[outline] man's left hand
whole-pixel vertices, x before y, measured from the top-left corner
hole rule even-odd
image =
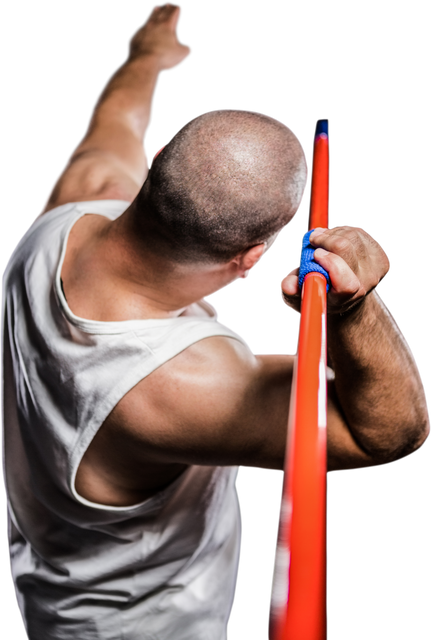
[[[359,225],[347,224],[340,224],[327,229],[317,227],[310,236],[310,242],[316,249],[314,256],[315,261],[328,272],[331,282],[331,286],[328,292],[327,301],[328,314],[343,314],[362,302],[368,293],[387,278],[392,270],[392,261],[390,256],[382,242],[366,228]],[[288,309],[299,315],[301,304],[301,297],[298,278],[300,266],[296,265],[285,273],[279,281],[279,289]]]
[[[180,43],[176,32],[180,11],[178,6],[168,3],[164,5],[155,7],[146,23],[138,31],[133,37],[130,44],[130,59],[143,56],[152,56],[155,60],[159,70],[170,68],[180,63],[190,52],[190,48]]]

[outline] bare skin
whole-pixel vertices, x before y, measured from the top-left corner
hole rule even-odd
[[[279,469],[283,466],[289,399],[294,356],[254,356],[244,345],[230,338],[216,337],[200,341],[163,365],[133,388],[117,405],[99,431],[81,461],[75,484],[79,494],[94,502],[118,506],[132,505],[160,490],[191,464],[247,465]],[[330,230],[316,230],[312,237],[317,259],[329,272],[333,286],[328,297],[329,312],[328,323],[329,355],[336,378],[329,383],[328,412],[328,469],[344,469],[388,462],[416,450],[427,437],[429,426],[423,390],[415,364],[401,334],[374,289],[390,267],[383,249],[362,230],[343,227]],[[193,302],[243,276],[255,265],[268,246],[260,243],[226,263],[175,265],[166,256],[143,254],[130,224],[134,202],[114,223],[99,215],[86,215],[76,223],[70,235],[62,275],[68,304],[78,316],[105,321],[178,316]],[[97,105],[88,132],[53,191],[45,210],[70,202],[116,198],[133,201],[148,171],[141,141],[148,125],[151,103],[158,73],[181,62],[189,51],[175,37],[180,8],[169,4],[154,10],[147,24],[134,36],[128,61],[111,79]],[[286,303],[298,309],[300,304],[296,271],[291,273],[282,283]]]

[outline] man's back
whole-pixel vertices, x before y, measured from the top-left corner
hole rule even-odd
[[[216,422],[221,423],[221,398],[226,406],[227,427],[234,429],[235,411],[228,410],[233,400],[242,413],[237,426],[247,424],[246,410],[250,407],[250,418],[261,404],[262,388],[254,401],[240,398],[239,393],[256,393],[258,388],[251,382],[257,371],[256,361],[245,341],[232,341],[230,337],[214,336],[195,343],[176,355],[143,379],[121,399],[108,416],[88,448],[77,471],[76,483],[82,496],[96,502],[125,506],[149,497],[167,485],[191,464],[190,456],[195,448],[196,465],[205,462],[205,454],[196,438],[189,445],[190,450],[186,452],[185,428],[193,432],[195,426],[191,422],[198,408],[196,420],[200,421],[202,430],[211,428],[209,421],[216,416]],[[76,221],[69,234],[61,272],[63,290],[69,307],[75,315],[89,320],[105,322],[122,322],[135,319],[163,319],[167,314],[153,312],[140,297],[135,297],[105,276],[99,265],[95,239],[110,222],[106,217],[89,214]],[[227,459],[231,455],[242,457],[244,463],[250,464],[243,442],[241,454],[226,449],[226,437],[221,438],[220,460],[207,460],[208,464],[230,464]],[[172,447],[151,449],[151,439],[156,446],[157,437],[164,442],[171,431]],[[181,451],[174,452],[176,444],[172,431],[177,431],[186,459],[181,460]],[[278,361],[290,375],[293,358],[289,357]],[[212,442],[211,453],[216,455],[216,443]],[[284,409],[287,413],[288,397],[286,393]],[[273,432],[267,443],[277,440]],[[172,462],[171,455],[177,455],[180,459]],[[275,388],[267,389],[268,399]],[[193,396],[196,391],[199,383],[199,397]],[[282,468],[282,458],[275,462]],[[210,410],[211,402],[219,405]],[[239,435],[243,436],[243,426],[239,430]],[[250,432],[250,447],[254,443]],[[279,450],[283,448],[282,442],[277,444]],[[205,380],[208,393],[204,393]],[[180,316],[181,309],[173,317]]]
[[[12,568],[20,600],[26,612],[27,627],[30,638],[123,637],[137,638],[144,619],[146,636],[169,637],[169,629],[176,628],[176,638],[222,638],[227,618],[218,612],[229,610],[232,601],[239,546],[239,516],[234,486],[236,468],[192,465],[175,471],[177,478],[153,497],[137,504],[130,501],[124,506],[113,506],[113,500],[90,502],[75,489],[75,475],[87,447],[114,406],[137,383],[194,342],[217,334],[236,340],[235,335],[216,322],[210,307],[191,308],[180,318],[118,322],[98,322],[79,318],[70,311],[61,288],[60,275],[69,229],[83,214],[92,212],[115,218],[128,204],[110,201],[62,206],[38,220],[19,245],[6,271],[5,410],[5,442],[6,474],[11,524]]]

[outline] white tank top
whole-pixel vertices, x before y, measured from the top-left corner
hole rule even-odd
[[[95,504],[78,495],[74,484],[79,463],[96,432],[121,398],[143,378],[196,341],[215,335],[241,339],[216,321],[214,310],[204,302],[192,306],[179,318],[100,322],[79,318],[71,312],[62,291],[60,276],[69,230],[84,213],[98,213],[115,220],[129,204],[121,201],[97,201],[63,205],[40,217],[21,240],[11,259],[4,277],[4,409],[5,475],[9,503],[11,564],[19,602],[30,640],[223,640],[226,636],[226,625],[233,597],[239,552],[240,522],[235,486],[236,467],[191,466],[167,488],[142,503],[125,508]]]

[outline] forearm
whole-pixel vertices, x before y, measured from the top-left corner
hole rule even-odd
[[[56,184],[45,208],[45,212],[64,203],[91,200],[116,199],[131,202],[137,195],[146,177],[148,170],[143,144],[143,138],[149,122],[152,101],[158,74],[163,69],[171,68],[183,60],[190,50],[179,43],[176,34],[176,27],[179,15],[179,8],[169,4],[155,8],[144,26],[139,29],[131,40],[128,60],[113,76],[104,90],[95,108],[87,133],[73,153],[69,162]]]
[[[180,9],[172,4],[155,8],[145,25],[137,31],[131,41],[128,60],[114,75],[108,83],[97,104],[86,136],[76,151],[78,155],[88,150],[98,150],[119,155],[120,159],[128,161],[132,166],[136,161],[136,156],[140,151],[143,157],[142,145],[143,137],[149,122],[152,100],[159,72],[177,65],[189,54],[189,48],[179,43],[176,33],[176,29]]]
[[[133,136],[141,143],[149,122],[152,100],[159,71],[156,57],[151,55],[140,55],[127,61],[112,77],[103,91],[95,108],[88,132],[81,146],[93,135],[97,133],[97,128],[117,124],[128,129]]]
[[[355,308],[345,315],[333,315],[328,317],[328,348],[331,365],[335,373],[335,386],[337,397],[352,436],[361,448],[377,462],[389,461],[411,452],[423,442],[428,432],[428,419],[423,387],[413,358],[396,324],[376,293],[372,292]]]

